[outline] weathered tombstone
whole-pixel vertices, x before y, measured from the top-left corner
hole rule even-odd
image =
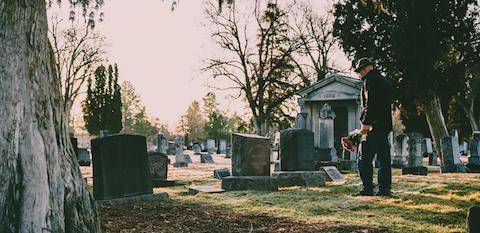
[[[473,134],[473,138],[470,142],[470,151],[469,153],[467,167],[469,168],[469,172],[480,172],[480,131],[474,131]]]
[[[407,162],[408,150],[407,152],[408,146],[408,136],[404,134],[403,134],[396,136],[395,145],[395,153],[394,157],[392,161],[392,167],[399,168],[401,168],[405,166]]]
[[[479,233],[480,231],[480,205],[478,205],[470,208],[467,217],[467,225],[468,233]]]
[[[315,171],[314,144],[314,136],[312,131],[305,129],[288,129],[280,131],[280,165],[281,171]]]
[[[270,176],[270,139],[256,135],[242,134],[232,134],[232,176],[226,177],[222,180],[222,188],[228,191],[239,190],[263,190],[267,191],[278,190],[278,185],[275,179]]]
[[[78,151],[77,156],[78,161],[80,166],[90,166],[91,162],[91,158],[90,153],[87,148],[78,148],[77,151]]]
[[[200,156],[200,159],[201,163],[214,163],[214,161],[211,154],[206,153],[202,153]]]
[[[426,167],[424,166],[423,165],[422,142],[422,135],[418,133],[409,133],[407,134],[408,140],[408,148],[407,146],[408,154],[407,161],[406,165],[402,168],[402,175],[410,174],[417,175],[427,175],[428,171]]]
[[[201,153],[201,148],[200,144],[196,143],[193,145],[193,151],[194,155],[200,155]]]
[[[187,167],[188,165],[187,160],[186,162],[185,156],[183,152],[184,141],[182,137],[177,137],[175,141],[176,146],[176,150],[175,161],[174,167]]]
[[[159,152],[150,152],[148,153],[148,157],[150,168],[150,174],[152,181],[152,185],[155,187],[162,187],[173,186],[175,181],[171,181],[167,180],[168,169],[168,165],[170,162],[166,154]]]
[[[166,150],[168,156],[169,155],[176,155],[177,153],[177,144],[176,146],[175,142],[171,141],[168,141],[167,152]]]
[[[270,155],[269,150],[270,146],[270,142],[269,138],[262,137],[257,135],[239,134],[233,134],[232,137],[232,172],[233,176],[270,176]]]
[[[226,154],[227,144],[226,140],[220,140],[219,143],[219,150],[220,154]]]
[[[230,170],[226,168],[222,169],[215,169],[214,172],[214,178],[216,179],[220,179],[220,180],[224,178],[224,177],[231,176]]]
[[[118,134],[101,138],[91,139],[93,162],[93,192],[96,200],[102,200],[127,197],[145,194],[150,194],[153,192],[149,169],[149,165],[147,156],[146,141],[145,137],[137,135]]]
[[[320,168],[326,173],[327,177],[327,181],[332,181],[335,183],[342,183],[345,181],[344,178],[338,169],[334,166],[325,166]]]
[[[438,158],[436,153],[434,153],[433,146],[433,144],[431,138],[424,138],[422,142],[422,148],[423,154],[424,156],[428,156],[429,160],[429,163],[427,163],[431,166],[437,166],[438,164]]]
[[[189,154],[184,154],[184,158],[186,163],[189,164],[193,163],[193,162]]]
[[[215,140],[211,139],[208,139],[207,142],[207,152],[210,154],[214,154],[212,153],[216,152],[215,144]]]
[[[226,158],[231,158],[232,154],[232,150],[231,147],[228,147],[226,151],[225,159]]]
[[[320,112],[319,121],[319,134],[320,132],[319,138],[320,142],[318,154],[318,160],[323,161],[333,162],[337,162],[338,158],[336,150],[334,146],[334,125],[335,113],[332,109],[330,105],[326,103],[322,108]]]
[[[168,140],[166,138],[163,134],[157,134],[157,138],[156,143],[157,143],[157,147],[156,151],[158,152],[166,155],[167,153],[168,144]]]
[[[218,188],[211,186],[190,186],[189,189],[189,194],[191,195],[195,195],[201,192],[204,193],[221,193],[225,191],[226,190]]]
[[[456,172],[460,173],[467,172],[467,168],[460,159],[460,154],[459,149],[458,138],[453,136],[454,137],[450,136],[451,137],[444,137],[441,144],[442,146],[442,151],[444,162],[443,160],[443,165],[441,167],[441,172],[444,173],[452,173]]]

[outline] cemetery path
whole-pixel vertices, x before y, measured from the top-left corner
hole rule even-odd
[[[118,205],[116,206],[104,205],[99,206],[99,210],[102,224],[107,232],[220,232],[314,232],[337,233],[343,232],[374,233],[385,233],[390,232],[386,229],[365,227],[350,225],[339,225],[334,223],[320,222],[305,222],[283,217],[275,217],[264,214],[251,214],[237,213],[216,207],[209,206],[198,204],[187,203],[171,200],[169,201],[153,201],[128,205]]]

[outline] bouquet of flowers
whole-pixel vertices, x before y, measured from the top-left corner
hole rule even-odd
[[[360,129],[357,129],[349,133],[347,137],[342,137],[341,140],[341,144],[343,148],[344,149],[350,152],[354,152],[356,148],[358,148],[362,141],[362,139],[364,135]]]

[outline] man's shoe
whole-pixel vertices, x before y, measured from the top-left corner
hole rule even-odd
[[[392,195],[391,191],[383,191],[381,190],[374,195],[377,196],[391,197]]]
[[[372,192],[368,192],[364,190],[362,190],[359,192],[352,195],[355,196],[374,196],[374,193]]]

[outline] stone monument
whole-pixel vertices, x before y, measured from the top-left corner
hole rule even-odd
[[[183,137],[180,137],[180,136],[176,138],[175,143],[176,147],[176,151],[174,167],[187,167],[188,165],[187,161],[186,161],[183,149],[184,145],[184,141]]]
[[[443,165],[441,167],[441,172],[444,173],[453,173],[457,172],[460,173],[467,172],[467,168],[460,159],[460,154],[459,147],[458,138],[454,136],[450,136],[448,137],[444,137],[441,144],[442,146],[442,151],[444,162],[443,160]]]
[[[93,163],[93,192],[96,200],[104,200],[134,196],[145,194],[150,194],[153,192],[148,159],[147,157],[146,138],[138,135],[116,134],[117,135],[108,136],[101,138],[96,138],[91,140]]]
[[[469,152],[467,167],[469,168],[469,172],[480,172],[480,131],[474,131],[473,134],[473,138],[470,142],[469,144],[470,150],[470,154]]]
[[[162,153],[162,154],[166,155],[167,153],[168,144],[168,140],[166,138],[163,134],[157,134],[156,143],[157,143],[157,147],[156,152]]]
[[[193,145],[193,151],[194,155],[200,155],[201,153],[201,148],[200,144],[196,143]]]
[[[222,154],[226,154],[227,145],[227,141],[225,140],[220,140],[219,143],[219,153]]]
[[[410,174],[417,175],[427,175],[428,171],[426,167],[423,166],[422,142],[422,135],[418,133],[408,133],[407,136],[408,139],[407,144],[408,144],[407,149],[408,153],[406,165],[402,167],[402,175]]]
[[[167,180],[168,169],[168,165],[170,162],[166,154],[159,152],[150,152],[148,153],[148,157],[150,168],[150,174],[152,181],[152,185],[155,187],[162,187],[173,186],[175,181],[171,181]]]
[[[335,113],[332,109],[330,105],[327,103],[323,105],[323,106],[320,112],[319,119],[319,134],[320,132],[319,138],[320,142],[318,154],[318,160],[320,161],[337,162],[338,160],[337,152],[334,146],[334,125]]]
[[[407,163],[408,151],[407,152],[408,146],[408,136],[404,134],[403,134],[396,136],[395,145],[395,154],[392,161],[392,167],[396,168],[400,168],[404,167]]]
[[[207,152],[210,154],[212,154],[216,152],[215,144],[215,140],[211,139],[208,139],[207,142]]]
[[[222,180],[222,188],[228,191],[239,190],[254,190],[269,191],[278,190],[278,186],[274,178],[270,177],[270,139],[256,135],[242,134],[232,134],[232,176],[226,177]]]

